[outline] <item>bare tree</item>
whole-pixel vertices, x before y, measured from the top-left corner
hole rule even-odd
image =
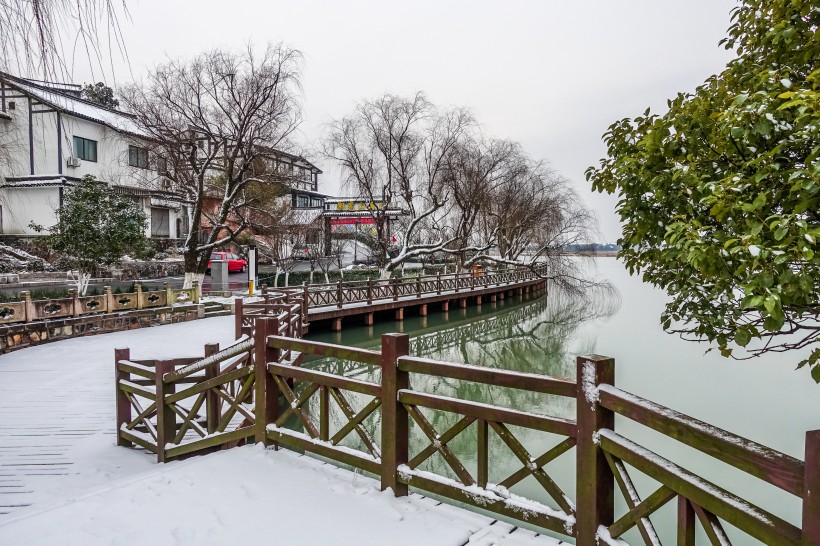
[[[259,56],[250,45],[240,54],[219,50],[206,52],[189,61],[172,61],[158,67],[150,73],[146,84],[127,87],[121,93],[123,105],[134,114],[166,176],[181,195],[192,203],[189,216],[191,229],[184,244],[185,280],[186,286],[203,277],[212,250],[232,240],[252,225],[250,213],[259,209],[258,186],[280,182],[284,176],[279,150],[288,147],[288,138],[298,125],[301,115],[298,98],[300,87],[300,53],[280,44],[269,45]],[[247,190],[257,187],[257,195]]]
[[[129,18],[125,0],[0,0],[0,70],[11,71],[31,77],[38,77],[46,80],[68,75],[76,56],[86,57],[91,68],[104,71],[113,50],[117,48],[122,56],[126,56],[120,25],[122,20]]]
[[[353,114],[332,122],[324,148],[326,156],[337,161],[343,169],[349,187],[359,196],[376,205],[370,211],[375,223],[374,246],[378,249],[374,256],[384,278],[397,267],[409,260],[441,250],[453,244],[456,239],[453,233],[438,228],[434,241],[420,236],[424,227],[439,226],[446,216],[449,206],[444,178],[447,157],[470,129],[475,125],[470,113],[463,109],[439,110],[419,93],[410,99],[388,94],[377,99],[361,102]],[[401,239],[394,244],[393,237],[387,232],[389,211],[399,209],[407,215]]]
[[[486,207],[481,216],[481,230],[487,240],[492,240],[498,251],[497,255],[481,252],[474,254],[466,263],[471,263],[481,260],[490,260],[501,264],[533,266],[540,264],[549,264],[548,276],[568,289],[577,288],[586,283],[579,269],[579,261],[568,256],[563,247],[592,241],[597,233],[597,221],[593,212],[586,208],[567,180],[540,162],[533,162],[521,153],[501,183],[492,189]]]
[[[446,158],[445,183],[453,205],[448,218],[455,239],[446,251],[455,255],[457,266],[462,269],[467,263],[469,256],[475,256],[487,251],[495,244],[497,234],[491,231],[482,233],[478,230],[482,220],[492,206],[492,201],[499,193],[503,194],[507,191],[510,180],[514,179],[521,169],[521,152],[517,143],[503,140],[487,140],[479,138],[470,138],[456,146]]]

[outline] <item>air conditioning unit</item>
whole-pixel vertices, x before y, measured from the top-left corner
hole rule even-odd
[[[66,161],[68,167],[71,167],[75,168],[80,166],[82,161],[78,158],[74,157],[68,157]]]
[[[160,181],[160,188],[163,190],[170,191],[173,189],[173,185],[172,180],[171,180],[167,178],[161,178]]]

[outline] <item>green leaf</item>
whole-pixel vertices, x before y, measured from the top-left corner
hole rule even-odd
[[[735,341],[739,346],[744,347],[750,342],[751,338],[749,332],[745,329],[739,329],[735,334]]]
[[[816,383],[820,383],[820,364],[816,364],[812,367],[811,371],[811,375],[814,380]]]

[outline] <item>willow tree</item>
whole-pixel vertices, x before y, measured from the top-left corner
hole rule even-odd
[[[631,272],[640,272],[647,281],[666,290],[672,297],[662,316],[663,328],[688,338],[714,341],[723,355],[745,358],[773,351],[801,350],[799,366],[811,365],[813,378],[820,383],[820,256],[817,252],[820,221],[820,11],[813,0],[746,0],[733,13],[733,23],[723,44],[738,53],[723,72],[710,78],[692,93],[682,93],[668,103],[668,111],[661,116],[650,112],[614,123],[605,134],[608,156],[586,174],[596,190],[619,194],[618,210],[624,225],[621,256]]]
[[[324,143],[326,157],[338,162],[344,174],[348,188],[365,201],[375,205],[369,209],[376,234],[369,241],[382,277],[388,277],[392,271],[406,262],[441,251],[453,245],[459,238],[454,232],[446,229],[445,219],[451,207],[445,182],[447,159],[474,125],[474,119],[468,111],[460,108],[442,109],[429,102],[421,92],[410,98],[387,94],[376,99],[362,101],[350,115],[332,122]],[[398,220],[390,220],[390,211],[401,211],[404,217]],[[400,225],[393,235],[387,233],[391,221]],[[397,231],[401,231],[400,239],[393,242]]]
[[[123,20],[128,18],[126,0],[0,0],[0,70],[13,71],[21,75],[43,79],[51,79],[67,76],[77,55],[84,56],[92,69],[99,68],[102,72],[114,49],[118,48],[124,57],[125,51],[120,25]]]

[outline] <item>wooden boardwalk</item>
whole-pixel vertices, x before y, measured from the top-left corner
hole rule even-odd
[[[112,402],[109,373],[77,366],[66,366],[56,369],[58,362],[41,360],[20,365],[0,365],[0,516],[30,505],[37,499],[34,492],[76,473],[72,449],[90,436],[103,434],[112,445],[115,438],[110,411],[103,410]]]
[[[473,272],[399,278],[306,285],[299,288],[263,290],[264,301],[260,303],[243,304],[241,300],[236,300],[236,335],[249,332],[254,316],[281,312],[284,306],[300,303],[302,333],[306,333],[311,324],[328,323],[333,330],[340,331],[344,323],[356,318],[366,325],[373,325],[376,314],[393,313],[394,320],[403,321],[406,310],[424,317],[431,311],[443,311],[499,301],[509,298],[547,293],[546,266],[541,266],[535,270],[526,268],[503,271]]]
[[[232,317],[220,317],[202,321],[68,340],[30,348],[0,358],[0,536],[26,525],[29,533],[56,533],[50,521],[90,499],[123,494],[127,496],[137,477],[142,481],[160,469],[170,478],[178,470],[155,466],[153,456],[141,450],[116,448],[112,358],[114,349],[130,345],[143,347],[151,352],[139,351],[137,356],[199,353],[206,342],[218,341],[224,344],[232,338]],[[558,544],[558,540],[485,516],[469,512],[414,493],[413,502],[429,506],[472,531],[468,539],[458,543],[442,541],[448,545],[490,546],[496,544],[547,546]],[[317,461],[325,470],[350,482],[349,472]],[[214,338],[214,331],[223,331],[222,338]]]
[[[29,348],[0,357],[0,520],[28,506],[61,498],[89,485],[96,485],[150,466],[152,460],[143,453],[117,449],[115,431],[113,373],[113,348],[134,345],[158,354],[202,352],[203,343],[218,341],[224,343],[232,337],[232,317],[208,318],[209,324],[219,324],[224,336],[216,337],[212,326],[204,329],[202,321],[67,340]]]

